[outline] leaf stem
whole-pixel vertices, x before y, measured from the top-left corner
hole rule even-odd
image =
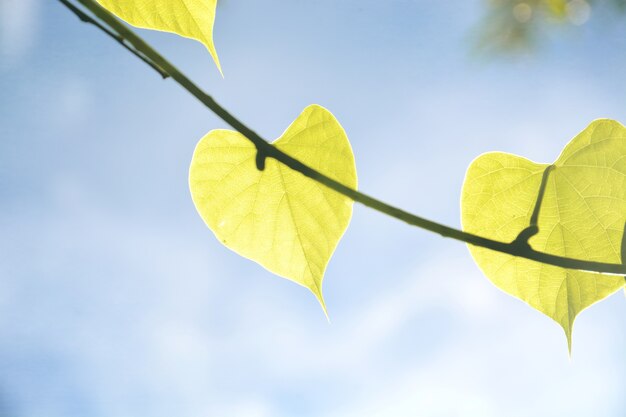
[[[533,250],[529,245],[520,245],[515,242],[501,242],[469,233],[426,219],[390,205],[344,185],[317,171],[279,150],[245,125],[220,105],[186,76],[117,18],[99,5],[95,0],[76,0],[109,27],[109,30],[101,24],[95,25],[111,36],[153,68],[158,68],[159,73],[164,74],[170,77],[225,122],[243,135],[255,145],[259,154],[259,159],[270,157],[310,178],[359,203],[409,224],[438,234],[442,236],[510,255],[564,268],[593,272],[626,275],[626,264],[616,264],[575,259]],[[58,0],[85,22],[84,14],[66,0]],[[264,164],[258,159],[257,165],[260,170]],[[95,20],[89,17],[87,21],[93,24]]]
[[[539,232],[538,221],[540,211],[550,172],[554,169],[554,165],[550,165],[544,170],[533,212],[528,227],[522,230],[518,235],[513,242],[513,244],[530,247],[528,240]]]

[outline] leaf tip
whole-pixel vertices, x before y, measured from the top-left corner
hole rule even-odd
[[[205,46],[214,62],[222,78],[224,78],[224,76],[219,57],[211,36],[210,38],[198,39],[201,43]]]
[[[220,61],[214,49],[208,48],[210,54],[223,80],[225,78]]]
[[[218,70],[223,80],[225,77],[220,63],[218,59],[216,58],[215,57],[215,62]]]
[[[568,354],[570,361],[572,358],[572,343],[571,332],[568,332],[567,335],[568,350]]]
[[[321,287],[317,285],[309,287],[309,289],[314,295],[320,304],[321,307],[328,322],[330,323],[330,319],[322,292]]]
[[[562,324],[561,325],[561,326],[564,331],[567,340],[568,354],[569,359],[571,360],[572,356],[572,328],[573,322],[570,322],[568,326],[567,327]]]

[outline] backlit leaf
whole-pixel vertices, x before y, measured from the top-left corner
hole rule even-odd
[[[564,148],[548,178],[547,186],[538,221],[539,233],[528,241],[534,249],[557,255],[584,260],[614,263],[621,263],[622,241],[626,219],[626,128],[616,121],[598,119],[577,136]],[[505,242],[514,240],[519,233],[529,225],[546,164],[538,164],[521,157],[504,153],[489,153],[477,157],[468,169],[462,191],[462,223],[465,231]],[[587,307],[624,287],[624,277],[577,271],[543,264],[469,245],[471,253],[484,274],[499,288],[520,299],[555,320],[565,331],[570,349],[572,328],[576,315]]]
[[[200,140],[194,153],[190,169],[190,189],[195,206],[205,222],[223,244],[239,254],[255,261],[270,271],[304,286],[312,291],[325,309],[322,293],[322,280],[328,262],[351,219],[352,201],[268,157],[264,171],[256,168],[256,147],[241,134],[227,130],[214,130]],[[332,114],[320,106],[313,105],[306,108],[274,144],[279,149],[313,168],[350,187],[357,188],[357,179],[353,152],[344,130]]]
[[[217,4],[217,0],[97,0],[102,6],[121,19],[136,27],[175,33],[181,36],[197,40],[204,44],[209,51],[221,74],[222,70],[213,41],[213,29]]]

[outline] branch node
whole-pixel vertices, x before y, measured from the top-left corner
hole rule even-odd
[[[521,249],[531,249],[529,242],[530,238],[538,233],[539,229],[537,225],[531,225],[521,231],[518,235],[510,244]]]
[[[267,156],[269,156],[264,152],[266,151],[261,150],[260,146],[256,146],[257,149],[256,158],[255,160],[257,169],[260,171],[264,171],[266,163]]]

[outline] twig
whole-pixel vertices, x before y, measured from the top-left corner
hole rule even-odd
[[[93,0],[77,0],[135,49],[130,52],[139,52],[141,58],[150,65],[158,67],[220,118],[253,143],[260,154],[256,164],[259,169],[263,168],[262,159],[273,158],[283,164],[351,199],[373,209],[414,226],[436,233],[443,236],[510,255],[565,268],[593,272],[626,275],[626,265],[582,260],[537,251],[528,246],[520,245],[513,242],[501,242],[469,233],[414,215],[350,188],[315,170],[281,151],[266,141],[236,118],[220,105],[123,23]],[[68,7],[68,0],[59,0]]]
[[[151,61],[144,55],[127,44],[122,36],[103,25],[67,0],[58,0],[62,3],[78,17],[82,22],[94,25],[112,38],[130,52],[152,68],[164,79],[168,78],[169,74],[160,68],[158,65]]]

